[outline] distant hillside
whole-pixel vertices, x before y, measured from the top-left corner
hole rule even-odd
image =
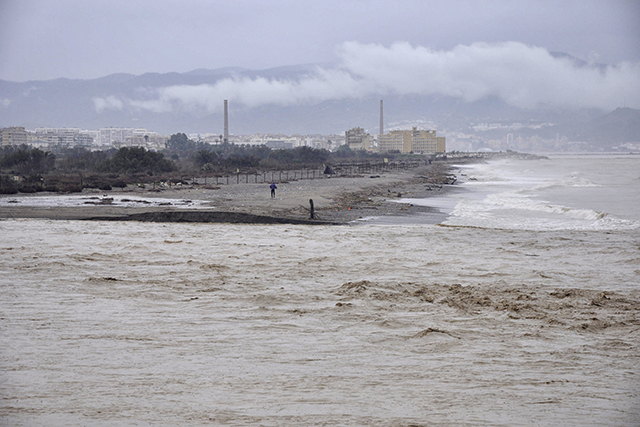
[[[640,142],[640,110],[628,108],[618,108],[612,112],[591,120],[557,127],[557,131],[566,136],[571,140],[595,143],[604,147],[611,147],[622,143],[635,142]]]
[[[224,79],[250,79],[257,84],[276,80],[283,83],[295,82],[317,72],[319,64],[305,64],[264,70],[250,70],[234,67],[211,70],[199,69],[184,73],[115,74],[92,80],[60,79],[19,83],[0,80],[0,127],[23,126],[29,129],[48,126],[93,129],[105,127],[139,127],[167,134],[180,132],[221,134],[223,130],[222,100],[212,94],[208,107],[178,106],[171,98],[162,105],[159,93],[164,88],[186,91],[187,96],[202,97],[202,91]],[[558,124],[534,132],[547,133],[553,137],[558,133],[574,140],[617,142],[638,141],[638,111],[622,108],[600,118],[605,112],[590,110],[561,111],[556,109],[526,110],[513,107],[496,97],[488,97],[475,102],[465,102],[455,97],[381,94],[356,99],[348,97],[320,102],[301,101],[297,106],[268,104],[250,108],[229,98],[230,134],[249,134],[258,132],[291,134],[340,133],[358,125],[374,135],[379,131],[379,101],[384,98],[385,129],[416,124],[451,131],[470,132],[470,123],[502,123],[538,121]],[[503,131],[495,137],[505,137]]]
[[[628,108],[619,108],[614,111],[592,122],[588,133],[586,136],[590,138],[594,141],[601,140],[608,140],[612,142],[617,142],[621,143],[630,142],[640,142],[640,110]]]
[[[212,113],[203,108],[165,110],[149,106],[161,87],[195,87],[194,91],[199,90],[199,85],[213,85],[223,79],[258,79],[294,82],[316,71],[317,65],[311,64],[260,70],[248,70],[240,68],[226,68],[214,70],[200,69],[185,73],[147,73],[142,75],[116,74],[92,80],[75,80],[63,79],[17,83],[0,80],[0,127],[23,126],[30,128],[49,126],[94,129],[105,127],[142,127],[167,134],[179,132],[208,133],[222,133],[222,99],[211,99],[211,104],[219,103],[220,111]],[[420,121],[438,123],[440,127],[463,126],[470,121],[484,121],[498,119],[528,120],[532,113],[515,109],[496,99],[487,99],[474,103],[465,103],[455,98],[439,96],[404,96],[380,95],[357,99],[349,98],[289,106],[268,104],[254,108],[247,108],[229,98],[230,132],[240,134],[262,132],[294,134],[340,133],[357,125],[377,134],[379,126],[379,100],[385,100],[385,124]]]

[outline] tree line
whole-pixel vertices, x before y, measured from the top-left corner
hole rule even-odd
[[[258,146],[227,143],[215,145],[191,140],[183,132],[171,135],[163,151],[155,152],[142,147],[126,147],[95,151],[80,147],[72,148],[60,148],[49,152],[23,145],[0,147],[0,193],[47,191],[80,191],[84,188],[96,188],[107,189],[128,184],[171,179],[176,180],[179,176],[210,175],[222,175],[239,172],[253,172],[259,170],[286,170],[304,168],[317,168],[324,164],[355,160],[378,160],[382,155],[360,151],[351,151],[348,146],[342,146],[335,152],[303,146],[292,149],[272,149],[263,145]]]

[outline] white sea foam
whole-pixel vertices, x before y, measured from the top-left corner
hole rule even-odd
[[[633,175],[640,165],[640,159],[620,156],[604,158],[561,158],[542,161],[527,161],[508,159],[479,164],[465,170],[468,180],[461,185],[469,191],[453,194],[456,204],[444,224],[507,229],[552,230],[624,230],[640,228],[640,211],[633,201],[640,197],[637,184],[633,182]],[[438,207],[438,203],[430,205],[428,198],[422,201],[410,200],[414,204]]]
[[[574,172],[564,176],[556,180],[550,179],[537,186],[533,187],[533,190],[543,190],[556,187],[557,188],[574,187],[579,188],[598,187],[602,186],[592,182],[587,178],[583,176],[580,172]]]
[[[607,213],[586,209],[576,209],[534,200],[512,193],[508,195],[502,194],[492,195],[479,202],[466,200],[458,203],[452,213],[443,224],[449,225],[470,226],[489,228],[519,230],[548,231],[557,230],[632,230],[640,228],[640,222],[611,217]]]

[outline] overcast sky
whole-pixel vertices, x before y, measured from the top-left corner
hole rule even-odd
[[[437,51],[450,51],[458,45],[470,45],[476,42],[496,43],[513,41],[548,50],[565,52],[582,59],[613,64],[640,60],[640,1],[602,0],[509,1],[345,0],[306,1],[302,0],[123,0],[0,0],[0,79],[15,81],[40,80],[56,78],[95,78],[114,73],[184,72],[199,68],[214,68],[234,66],[256,69],[306,63],[330,63],[339,61],[345,42],[356,42],[364,45],[375,44],[388,48],[395,42],[406,42],[412,46]]]
[[[102,114],[108,110],[191,111],[219,111],[222,99],[231,99],[235,106],[255,107],[268,104],[291,105],[374,95],[412,94],[453,96],[470,102],[495,96],[516,107],[531,108],[546,106],[611,110],[621,106],[640,108],[640,0],[556,0],[552,1],[448,0],[330,0],[314,1],[292,0],[0,0],[0,79],[15,81],[42,80],[58,78],[91,79],[115,73],[185,72],[200,68],[238,67],[260,69],[299,64],[320,64],[313,72],[297,80],[229,78],[210,85],[146,88],[135,95],[103,94],[93,98],[95,111]],[[587,62],[587,67],[551,54],[560,51]],[[14,99],[0,93],[0,108],[11,108]]]

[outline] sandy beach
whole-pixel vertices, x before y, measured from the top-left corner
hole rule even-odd
[[[86,198],[81,206],[66,206],[58,204],[35,206],[29,203],[32,197],[53,196],[64,196],[52,193],[0,195],[0,218],[88,219],[95,217],[118,217],[153,212],[158,213],[175,211],[176,207],[169,202],[154,206],[144,200],[157,199],[200,201],[197,210],[201,213],[207,211],[248,214],[298,220],[310,218],[310,199],[314,201],[315,221],[343,223],[373,216],[404,216],[419,213],[437,213],[433,208],[392,202],[402,197],[423,198],[433,194],[442,195],[452,188],[448,185],[442,185],[448,178],[449,169],[444,163],[408,169],[395,170],[373,175],[343,176],[326,176],[316,179],[289,180],[276,183],[277,187],[275,198],[270,195],[269,183],[236,183],[216,185],[187,185],[158,188],[133,186],[107,191],[89,189],[69,196]],[[144,201],[136,206],[119,206],[109,200],[118,197],[133,201]],[[190,208],[181,206],[181,211]]]

